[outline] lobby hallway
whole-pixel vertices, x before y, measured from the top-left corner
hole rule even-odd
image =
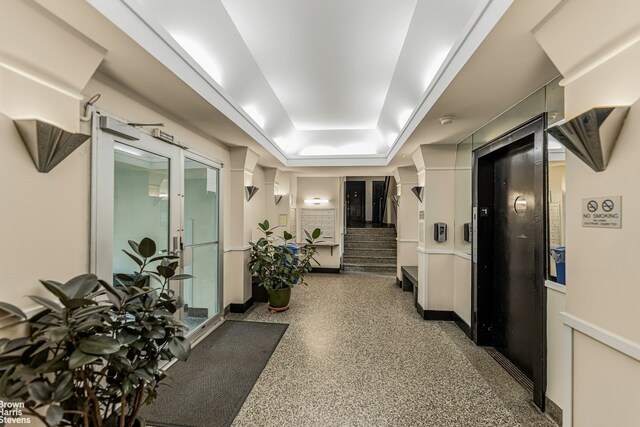
[[[423,321],[413,308],[411,294],[402,292],[395,284],[395,278],[371,275],[353,274],[331,275],[311,274],[306,287],[300,285],[293,290],[291,308],[284,313],[270,314],[264,304],[255,304],[248,313],[228,315],[228,319],[264,322],[284,322],[290,326],[233,423],[234,427],[255,426],[376,426],[527,426],[556,426],[533,406],[527,392],[481,348],[474,345],[454,323]]]

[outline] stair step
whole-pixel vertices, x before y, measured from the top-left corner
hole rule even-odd
[[[395,265],[372,265],[364,266],[358,265],[344,264],[344,271],[347,272],[373,273],[386,273],[390,275],[396,274],[397,269]]]
[[[396,241],[396,234],[348,234],[348,233],[344,235],[345,241]]]
[[[394,239],[394,241],[345,241],[345,245],[344,243],[345,250],[358,249],[397,249],[397,243]]]
[[[346,234],[384,234],[386,235],[391,234],[395,235],[396,233],[395,228],[390,227],[388,228],[347,228]]]
[[[346,264],[361,265],[391,265],[395,266],[396,262],[396,257],[375,257],[349,256],[345,256],[342,261]]]
[[[397,258],[397,252],[396,248],[368,248],[370,247],[355,248],[349,247],[348,249],[345,245],[344,257],[375,257],[373,258],[382,257],[388,257]]]

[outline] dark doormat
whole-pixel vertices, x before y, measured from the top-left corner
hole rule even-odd
[[[284,324],[237,321],[226,321],[194,348],[188,362],[178,362],[168,369],[168,377],[159,389],[158,397],[152,405],[143,408],[142,415],[147,421],[147,425],[161,427],[207,427],[230,426],[277,346],[288,326]]]

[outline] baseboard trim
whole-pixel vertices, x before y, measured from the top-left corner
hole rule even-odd
[[[340,274],[341,271],[340,268],[331,268],[313,267],[311,273],[336,274]]]
[[[546,397],[545,413],[546,413],[548,417],[552,419],[558,426],[562,427],[562,409],[554,402],[548,397]]]
[[[472,339],[472,333],[470,325],[468,325],[454,310],[453,315],[453,319],[456,324],[465,334],[470,339]]]
[[[453,311],[443,310],[425,310],[423,318],[426,320],[447,321],[454,321],[454,315]]]
[[[425,311],[419,302],[418,302],[416,306],[416,310],[420,316],[421,317],[424,319],[425,319]]]
[[[246,302],[242,304],[236,303],[232,303],[229,305],[231,314],[232,313],[245,313],[253,304],[253,297],[250,297]]]
[[[401,288],[402,288],[402,281],[400,279],[396,277],[396,285]]]

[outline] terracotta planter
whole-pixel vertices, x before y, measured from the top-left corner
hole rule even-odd
[[[282,309],[287,308],[290,301],[291,291],[290,286],[285,288],[277,289],[269,291],[269,302],[270,308],[275,309]]]

